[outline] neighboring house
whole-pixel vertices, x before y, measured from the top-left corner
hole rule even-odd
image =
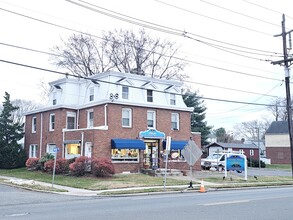
[[[125,73],[115,72],[105,72],[86,79],[80,78],[64,78],[49,83],[51,87],[49,105],[44,108],[26,113],[25,136],[25,147],[29,157],[41,157],[46,153],[54,153],[58,148],[58,158],[72,158],[82,156],[94,158],[106,157],[111,159],[114,165],[116,173],[127,172],[138,172],[141,168],[148,166],[154,169],[164,166],[164,141],[168,135],[172,137],[170,158],[174,163],[171,167],[183,170],[190,169],[180,152],[191,137],[200,148],[201,138],[200,133],[191,133],[190,118],[193,108],[187,108],[180,94],[182,83],[177,81],[165,80]],[[200,170],[200,160],[194,165],[194,169]]]
[[[214,142],[216,143],[211,143],[211,144],[207,146],[208,151],[208,155],[210,155],[215,152],[224,152],[222,151],[228,152],[237,151],[243,153],[248,158],[259,160],[259,151],[258,146],[257,146],[254,144],[249,144],[231,143],[218,143]]]
[[[291,164],[291,155],[290,144],[288,128],[288,122],[286,121],[273,121],[267,130],[265,134],[265,138],[266,154],[267,158],[270,158],[272,164]]]

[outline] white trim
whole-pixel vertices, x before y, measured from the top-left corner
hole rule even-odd
[[[55,126],[56,120],[55,113],[51,113],[49,117],[50,117],[49,120],[49,131],[54,131],[55,130]],[[54,116],[54,122],[52,122],[52,116]]]
[[[151,113],[153,117],[152,121],[153,119],[153,127],[149,127],[148,124],[149,123],[147,123],[147,128],[150,129],[156,129],[156,111],[152,110],[148,110],[147,113],[147,122],[148,122],[148,119],[149,121],[148,117],[149,113]]]
[[[122,116],[121,118],[122,120],[122,127],[129,128],[133,127],[132,126],[132,109],[130,108],[122,108],[122,114],[121,112]],[[123,120],[124,116],[123,118],[123,112],[127,112],[128,113],[129,125],[123,125]]]

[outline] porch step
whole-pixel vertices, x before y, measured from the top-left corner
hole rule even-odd
[[[160,168],[158,169],[154,169],[156,170],[150,169],[141,169],[141,173],[153,176],[165,176],[165,172],[167,176],[183,176],[183,174],[180,170],[174,169],[167,169],[167,173],[166,170],[164,168]]]
[[[158,176],[165,176],[165,174],[168,176],[183,176],[183,174],[180,170],[174,169],[167,169],[167,170],[163,168],[159,169],[156,169],[155,171],[155,175]]]

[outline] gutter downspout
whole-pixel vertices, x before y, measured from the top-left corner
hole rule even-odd
[[[85,155],[84,154],[83,152],[84,148],[84,132],[81,132],[81,156]]]
[[[104,122],[104,126],[107,127],[108,126],[107,123],[107,108],[108,104],[105,104],[104,109],[104,116],[105,114]]]
[[[39,158],[43,157],[42,156],[42,146],[43,132],[43,113],[41,113],[40,129],[40,145],[39,143],[40,147]]]

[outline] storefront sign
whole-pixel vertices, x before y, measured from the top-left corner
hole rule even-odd
[[[158,131],[155,129],[149,129],[145,131],[141,131],[139,134],[139,138],[165,138],[165,133]]]

